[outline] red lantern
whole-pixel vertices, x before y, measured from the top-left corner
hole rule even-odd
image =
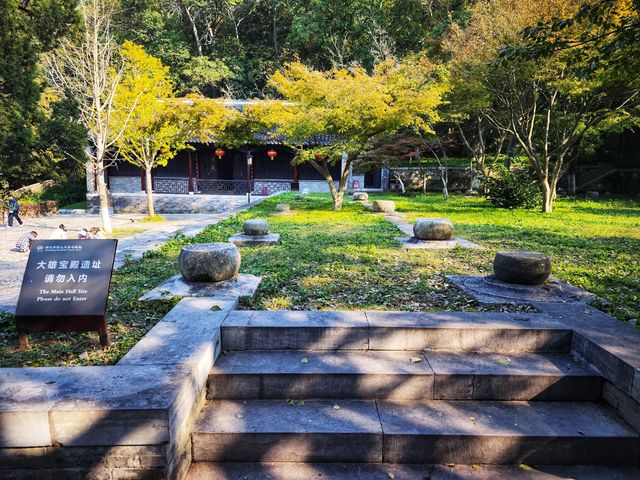
[[[267,152],[267,156],[268,156],[272,159],[273,159],[278,155],[276,151],[272,149],[271,149]]]
[[[225,151],[221,148],[219,148],[214,151],[215,155],[220,159],[225,155]]]

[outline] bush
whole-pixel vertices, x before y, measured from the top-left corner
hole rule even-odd
[[[488,177],[483,179],[483,184],[487,200],[495,207],[511,209],[520,208],[532,209],[541,205],[542,198],[540,185],[535,176],[527,170],[516,170],[510,171],[504,168],[497,171],[495,177]]]
[[[67,182],[62,184],[58,184],[46,189],[41,196],[41,200],[52,200],[57,202],[60,207],[63,207],[85,200],[86,196],[86,185],[81,181],[74,182],[70,180]]]

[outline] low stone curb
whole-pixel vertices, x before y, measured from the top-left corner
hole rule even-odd
[[[32,472],[37,475],[51,468],[54,479],[61,475],[102,478],[181,478],[191,463],[190,435],[192,424],[204,401],[207,375],[220,352],[220,327],[230,308],[235,307],[237,301],[202,298],[182,299],[116,366],[90,367],[17,368],[0,369],[0,477],[24,476]]]

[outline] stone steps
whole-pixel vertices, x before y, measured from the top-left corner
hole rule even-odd
[[[591,401],[599,398],[602,386],[601,378],[567,354],[527,354],[512,356],[491,354],[395,351],[234,351],[220,357],[208,376],[208,397],[212,399],[351,399],[446,400],[518,400]]]
[[[509,354],[533,352],[570,352],[572,331],[543,314],[446,312],[436,313],[342,311],[322,312],[272,311],[234,311],[226,319],[221,328],[222,345],[225,350],[391,350],[444,350],[458,352],[479,352]]]
[[[640,436],[608,406],[599,403],[603,379],[571,356],[572,330],[543,314],[443,312],[435,313],[388,312],[272,312],[232,311],[221,326],[222,353],[208,377],[208,399],[192,433],[193,464],[188,479],[360,479],[507,479],[522,478],[546,480],[563,478],[564,473],[526,471],[511,464],[612,465],[617,468],[590,467],[585,470],[564,470],[568,476],[577,471],[587,479],[606,478],[633,479],[640,461]]]
[[[427,480],[565,480],[569,479],[584,480],[637,480],[640,476],[640,469],[633,467],[579,466],[537,466],[533,468],[527,465],[521,466],[483,465],[418,465],[402,464],[296,463],[287,462],[267,463],[235,463],[231,462],[221,463],[209,463],[201,462],[193,465],[185,479],[190,480],[348,480]]]
[[[640,437],[608,407],[592,403],[556,402],[430,401],[307,401],[302,405],[293,406],[282,400],[240,400],[236,401],[208,401],[193,431],[193,461],[198,462],[294,462],[369,463],[490,464],[637,465],[640,458]]]

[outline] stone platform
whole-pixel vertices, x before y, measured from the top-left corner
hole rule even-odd
[[[552,277],[544,284],[539,286],[504,283],[493,276],[477,276],[447,275],[447,278],[464,291],[468,293],[481,303],[494,304],[508,303],[515,304],[543,302],[563,303],[578,302],[584,302],[595,299],[595,295],[560,281]]]
[[[252,297],[254,296],[261,281],[261,277],[248,274],[239,274],[235,279],[219,282],[189,282],[183,279],[182,275],[177,275],[169,279],[162,284],[141,297],[138,301],[152,302],[177,297],[201,297],[224,298],[233,298]]]
[[[235,234],[228,239],[229,242],[233,243],[238,246],[250,246],[271,245],[279,243],[280,239],[280,234],[254,235],[239,234]]]
[[[483,248],[479,245],[466,239],[456,237],[450,240],[422,240],[411,237],[396,237],[396,240],[402,244],[404,249],[414,249],[437,250],[451,249],[457,247],[475,249]]]
[[[456,247],[475,249],[481,249],[481,246],[473,242],[459,237],[455,237],[450,240],[420,240],[413,237],[413,225],[404,220],[405,214],[396,212],[392,213],[382,213],[382,216],[388,221],[393,224],[403,233],[410,237],[396,237],[396,240],[402,244],[404,249],[418,249],[437,250],[452,249]]]

